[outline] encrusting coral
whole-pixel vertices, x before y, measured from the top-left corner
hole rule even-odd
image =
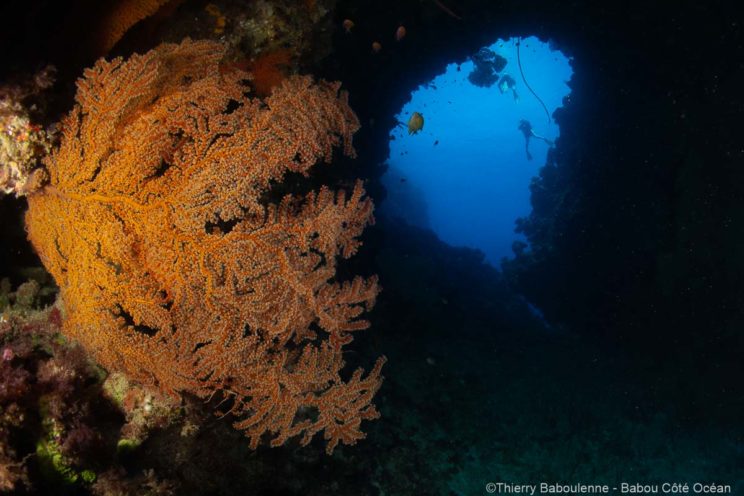
[[[42,158],[51,150],[55,136],[55,132],[45,129],[34,120],[33,112],[38,110],[37,105],[28,100],[40,99],[40,95],[53,84],[55,71],[54,66],[47,66],[34,76],[25,81],[0,85],[0,194],[12,194],[18,197],[23,196],[37,188],[44,181],[44,172],[39,166]]]
[[[346,381],[341,376],[343,346],[351,341],[351,332],[369,327],[359,316],[373,305],[378,290],[376,278],[336,281],[337,257],[351,257],[360,245],[358,237],[372,218],[372,205],[358,182],[350,195],[324,187],[303,197],[287,195],[277,204],[269,202],[270,188],[291,171],[305,175],[320,158],[330,162],[333,146],[342,145],[346,154],[354,154],[350,138],[360,125],[338,83],[314,82],[310,76],[288,78],[264,100],[246,97],[248,73],[220,67],[225,48],[216,42],[184,40],[181,44],[164,44],[146,54],[97,62],[78,83],[77,105],[63,121],[61,145],[45,162],[50,183],[30,196],[26,221],[29,238],[59,285],[66,314],[63,331],[80,342],[105,367],[172,394],[185,392],[220,402],[219,412],[236,416],[235,427],[244,431],[254,448],[266,433],[274,447],[297,435],[304,445],[323,430],[329,454],[340,441],[349,445],[364,437],[359,422],[379,416],[371,401],[381,383],[382,357],[364,379],[360,368]]]

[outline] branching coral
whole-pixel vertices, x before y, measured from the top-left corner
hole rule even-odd
[[[30,197],[26,219],[29,238],[58,283],[68,315],[63,331],[81,342],[104,366],[170,393],[188,392],[203,398],[222,397],[222,411],[237,416],[235,426],[245,432],[254,448],[267,432],[274,447],[297,435],[303,444],[323,430],[329,453],[340,442],[352,444],[361,437],[360,421],[379,415],[370,401],[380,385],[381,358],[365,379],[358,369],[347,382],[342,379],[342,347],[351,341],[351,333],[369,325],[358,317],[373,304],[378,291],[376,278],[336,281],[336,258],[353,256],[360,244],[358,236],[372,219],[372,205],[358,182],[350,195],[323,188],[304,197],[286,196],[277,204],[263,200],[273,183],[280,183],[288,171],[304,174],[320,159],[331,160],[333,146],[342,145],[346,154],[353,154],[351,139],[359,124],[337,83],[315,82],[309,77],[289,77],[264,101],[245,97],[247,73],[219,69],[224,49],[215,42],[187,40],[178,45],[167,44],[127,60],[99,61],[78,83],[77,105],[63,122],[61,147],[45,162],[51,183]]]

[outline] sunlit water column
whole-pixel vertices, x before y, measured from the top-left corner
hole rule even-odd
[[[397,117],[401,124],[391,132],[389,170],[383,180],[388,191],[388,197],[380,208],[383,213],[402,218],[412,224],[432,228],[443,241],[454,246],[466,246],[481,249],[490,263],[497,265],[502,257],[511,255],[512,242],[522,238],[513,232],[515,219],[530,214],[529,182],[545,162],[549,144],[533,138],[528,146],[533,160],[528,160],[525,149],[525,137],[517,127],[522,118],[530,122],[535,133],[550,140],[558,138],[559,130],[539,101],[526,87],[517,61],[517,40],[498,41],[488,48],[506,60],[506,65],[494,74],[495,82],[489,87],[474,85],[470,79],[482,84],[478,77],[468,78],[475,68],[472,59],[460,65],[450,64],[444,73],[414,92]],[[547,43],[530,36],[521,40],[520,59],[526,81],[552,114],[570,92],[567,83],[572,73],[569,61],[561,52],[551,50]],[[425,118],[423,130],[410,136],[406,124],[413,112],[420,112]],[[507,74],[515,81],[513,88],[503,83]]]

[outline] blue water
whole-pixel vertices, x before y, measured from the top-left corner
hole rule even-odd
[[[529,120],[537,134],[553,140],[559,135],[559,129],[524,84],[518,68],[516,38],[507,41],[499,40],[489,48],[507,60],[507,65],[499,74],[509,74],[516,80],[517,102],[510,91],[502,94],[497,85],[485,88],[472,85],[468,77],[474,67],[473,62],[449,65],[443,73],[428,84],[417,89],[396,118],[406,124],[414,110],[424,115],[425,123],[421,133],[409,135],[406,127],[400,125],[391,132],[389,168],[383,180],[389,196],[380,208],[383,213],[400,217],[412,224],[430,228],[449,245],[477,248],[484,252],[488,262],[497,265],[502,257],[512,255],[511,244],[522,237],[514,233],[515,219],[530,214],[529,183],[545,162],[548,145],[533,138],[530,143],[531,161],[526,158],[524,137],[517,127],[521,118]],[[572,73],[568,60],[560,51],[552,51],[547,44],[533,37],[522,39],[520,52],[523,71],[528,83],[544,102],[551,114],[569,93],[567,83]]]

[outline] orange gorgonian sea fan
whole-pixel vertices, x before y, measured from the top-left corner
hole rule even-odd
[[[277,205],[263,200],[272,182],[280,183],[288,171],[304,174],[320,159],[330,162],[333,146],[342,145],[345,153],[352,154],[351,137],[360,125],[338,83],[314,82],[311,77],[290,76],[263,101],[245,96],[247,72],[219,70],[225,49],[216,42],[186,40],[180,44],[164,44],[144,55],[98,62],[78,81],[77,104],[64,120],[61,146],[45,161],[50,183],[30,196],[26,222],[30,240],[59,285],[66,312],[64,332],[84,345],[106,368],[120,370],[135,379],[174,394],[185,392],[204,398],[218,397],[255,448],[265,434],[274,447],[297,435],[304,445],[322,430],[330,453],[339,442],[352,444],[365,436],[360,430],[361,420],[379,417],[371,401],[381,383],[382,357],[365,378],[360,368],[345,381],[341,376],[343,347],[351,341],[351,332],[369,327],[359,316],[373,305],[378,289],[376,278],[335,281],[337,258],[353,256],[359,246],[358,236],[372,219],[373,206],[358,182],[350,194],[322,188],[303,197],[285,196]]]
[[[181,4],[183,0],[115,0],[103,5],[102,15],[97,25],[93,27],[97,53],[101,55],[107,54],[129,29],[139,22],[154,15],[160,11],[165,10],[172,12]]]

